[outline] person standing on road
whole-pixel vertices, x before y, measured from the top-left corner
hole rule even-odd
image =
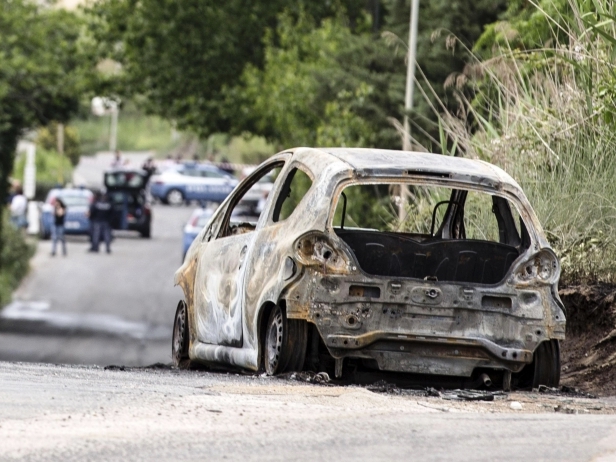
[[[12,198],[10,205],[11,223],[18,229],[22,229],[27,227],[27,220],[26,216],[27,210],[27,198],[23,194],[21,186],[17,186],[15,189],[15,194]]]
[[[56,252],[56,246],[58,241],[61,241],[62,245],[62,251],[64,256],[68,255],[67,254],[64,227],[65,220],[66,214],[66,206],[60,198],[56,198],[54,205],[54,223],[52,229],[52,245],[51,256],[55,256]]]
[[[92,229],[92,245],[88,252],[99,252],[99,244],[102,236],[105,243],[107,254],[111,253],[111,232],[112,206],[106,194],[99,193],[96,194],[95,199],[90,208],[90,218]]]
[[[122,159],[121,154],[119,150],[115,150],[115,156],[111,164],[111,168],[113,169],[117,169],[121,168],[124,164],[123,160]]]

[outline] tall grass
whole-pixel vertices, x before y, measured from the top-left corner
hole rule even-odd
[[[497,50],[491,59],[470,64],[462,75],[452,76],[448,83],[458,87],[472,87],[474,95],[471,101],[458,92],[460,107],[456,113],[445,113],[440,120],[443,128],[465,156],[486,160],[502,167],[517,179],[529,198],[561,260],[565,280],[583,280],[616,281],[616,70],[613,61],[615,46],[613,17],[582,14],[572,1],[573,18],[565,31],[569,42],[550,48],[522,52],[505,47]],[[612,2],[596,0],[598,11]]]

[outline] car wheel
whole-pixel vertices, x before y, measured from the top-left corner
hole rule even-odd
[[[148,226],[148,227],[140,231],[140,234],[142,238],[150,238],[151,236],[151,227]]]
[[[171,189],[167,194],[165,197],[166,202],[170,205],[174,206],[178,206],[183,204],[184,202],[184,195],[181,190],[175,189]]]
[[[189,346],[188,314],[186,304],[184,301],[180,301],[176,311],[173,330],[172,347],[172,359],[175,366],[181,369],[188,369],[191,367],[191,363],[188,352]]]
[[[289,320],[286,316],[285,311],[279,306],[275,306],[270,313],[265,332],[264,353],[265,370],[268,375],[274,375],[286,372],[301,371],[303,367],[306,354],[307,338],[307,325],[305,321],[301,320]]]
[[[561,365],[560,362],[560,353],[559,342],[556,340],[550,340],[541,343],[535,351],[533,362],[524,367],[520,373],[516,374],[518,388],[537,388],[542,385],[552,388],[559,386]]]

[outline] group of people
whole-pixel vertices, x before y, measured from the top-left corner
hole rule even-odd
[[[91,226],[91,246],[87,251],[97,253],[99,250],[101,239],[105,244],[107,253],[111,253],[111,232],[112,206],[106,194],[100,192],[96,194],[88,212]],[[52,228],[52,245],[51,256],[56,256],[57,243],[61,243],[63,256],[67,255],[65,232],[65,223],[67,208],[61,198],[56,198],[54,204],[54,220]]]

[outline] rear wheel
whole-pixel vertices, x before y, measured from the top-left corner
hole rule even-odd
[[[286,316],[285,311],[279,306],[275,306],[271,312],[265,329],[264,350],[264,354],[265,370],[268,375],[274,375],[286,372],[301,371],[303,367],[306,354],[307,340],[307,325],[305,321],[301,320],[289,320]]]
[[[141,237],[146,238],[150,238],[151,236],[151,227],[148,225],[147,227],[142,229],[140,232]]]
[[[175,189],[171,189],[167,194],[165,197],[165,201],[170,205],[174,206],[178,206],[184,203],[184,195],[181,190]]]
[[[174,323],[172,343],[172,359],[175,366],[181,369],[187,369],[191,367],[191,363],[188,352],[189,346],[188,314],[186,304],[184,301],[180,301],[176,311]]]
[[[520,373],[516,374],[517,384],[518,388],[537,388],[541,385],[553,388],[559,386],[561,365],[560,362],[560,350],[558,340],[549,340],[540,344],[535,351],[533,362],[525,367]]]

